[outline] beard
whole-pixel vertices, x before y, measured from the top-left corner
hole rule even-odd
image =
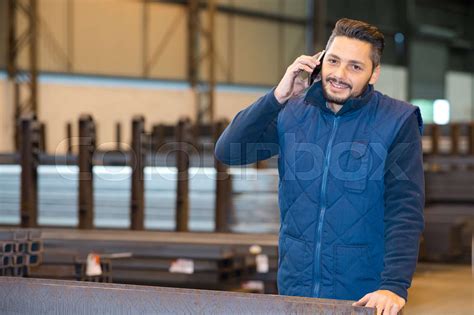
[[[364,85],[360,92],[353,92],[353,86],[348,82],[341,80],[335,78],[331,76],[327,76],[329,77],[324,78],[322,84],[323,95],[328,103],[333,103],[338,105],[342,105],[347,102],[350,98],[358,97],[365,91],[369,84],[370,78]],[[347,96],[339,96],[332,94],[329,90],[329,86],[331,83],[343,86],[347,89],[348,93]]]

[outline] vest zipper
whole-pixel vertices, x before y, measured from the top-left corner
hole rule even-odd
[[[321,238],[322,230],[326,208],[326,198],[327,180],[331,155],[331,150],[335,135],[338,125],[339,116],[335,116],[333,122],[332,130],[327,146],[325,156],[325,161],[322,179],[320,201],[321,199],[321,206],[316,236],[316,248],[315,253],[314,268],[316,277],[315,282],[313,293],[313,297],[319,297],[320,290],[321,274]]]

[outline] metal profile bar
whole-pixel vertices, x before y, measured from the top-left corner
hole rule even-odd
[[[40,143],[39,148],[41,152],[46,152],[47,150],[46,135],[47,133],[46,128],[47,128],[45,123],[40,123]]]
[[[115,126],[116,134],[115,132],[116,140],[116,149],[117,151],[121,151],[122,139],[122,127],[120,122],[117,122]]]
[[[188,62],[188,80],[192,87],[196,85],[199,79],[198,72],[199,72],[197,59],[199,58],[199,35],[197,31],[200,27],[199,12],[198,0],[189,0],[188,6],[187,31],[187,35],[188,39],[187,48],[188,56],[187,54]]]
[[[78,162],[79,166],[79,172],[78,176],[79,180],[78,215],[79,220],[78,227],[81,229],[92,229],[93,227],[94,212],[93,191],[93,157],[95,150],[96,142],[96,138],[94,122],[90,115],[82,115],[79,120],[79,158]]]
[[[232,189],[231,187],[232,183],[231,176],[228,171],[228,167],[219,161],[214,157],[215,162],[216,178],[215,207],[215,232],[225,232],[229,230],[228,221],[229,213],[231,209],[231,203]],[[217,141],[227,125],[226,121],[220,121],[215,124],[214,135],[214,142],[218,142]]]
[[[25,260],[24,261],[24,256],[20,254],[18,255],[12,255],[12,263],[14,267],[23,265]]]
[[[25,231],[27,230],[19,229],[10,229],[6,230],[0,230],[0,241],[13,241],[15,240],[20,241],[27,240],[27,235],[29,234]]]
[[[29,0],[22,2],[18,0],[10,0],[8,3],[8,14],[9,18],[8,29],[8,75],[13,87],[14,114],[13,118],[15,124],[14,141],[16,149],[20,150],[20,119],[23,114],[31,114],[36,115],[37,111],[37,89],[38,63],[37,59],[38,55],[38,45],[37,14],[38,16],[37,0]],[[18,60],[21,52],[27,48],[29,64],[27,70],[21,71],[18,67]],[[26,19],[27,25],[26,29],[21,33],[19,33],[17,22],[21,14]],[[25,90],[29,93],[23,97],[22,95]]]
[[[39,229],[30,229],[27,231],[23,231],[26,232],[27,232],[27,239],[31,241],[35,241],[41,239],[41,230]]]
[[[190,313],[205,314],[320,314],[332,315],[336,314],[343,315],[349,314],[370,315],[376,314],[376,308],[354,307],[350,301],[269,295],[214,291],[125,285],[105,283],[93,283],[70,281],[1,277],[0,282],[0,308],[7,313],[24,314],[49,314],[62,313],[66,310],[73,314],[121,314],[138,313],[161,314],[165,313],[186,314]]]
[[[470,122],[468,126],[468,145],[469,155],[474,155],[474,122]]]
[[[29,3],[30,9],[29,14],[30,20],[29,27],[29,31],[31,35],[29,41],[30,39],[30,49],[29,53],[30,63],[30,93],[31,111],[36,115],[38,111],[37,109],[38,105],[37,91],[38,91],[37,79],[38,75],[38,44],[37,37],[38,39],[37,20],[37,10],[38,12],[37,4],[37,0],[30,0]]]
[[[454,155],[458,155],[459,153],[459,143],[461,135],[461,129],[459,124],[457,123],[452,123],[451,126],[450,134],[451,146],[451,154]]]
[[[0,266],[3,268],[11,266],[12,255],[6,255],[2,254],[1,256],[0,254]]]
[[[0,241],[0,253],[4,254],[11,253],[13,252],[14,248],[14,243],[10,241]]]
[[[431,127],[431,154],[433,154],[435,155],[439,153],[439,146],[440,134],[440,130],[439,125],[436,124],[432,124]]]
[[[209,22],[207,39],[208,47],[208,52],[209,56],[208,65],[209,76],[207,93],[208,92],[208,100],[205,116],[200,120],[198,119],[198,123],[206,122],[211,124],[214,120],[215,95],[216,77],[216,56],[215,33],[216,9],[217,5],[215,0],[208,0],[208,24]]]
[[[37,168],[39,164],[39,159],[38,155],[39,151],[39,136],[38,138],[39,128],[38,123],[30,117],[22,118],[20,123],[21,127],[21,165],[22,169],[21,176],[21,207],[20,211],[21,215],[21,227],[33,227],[37,226],[37,199],[38,195],[37,186]]]
[[[144,174],[145,160],[143,143],[144,137],[144,128],[145,121],[143,116],[136,116],[132,122],[132,142],[131,163],[132,173],[130,211],[130,229],[135,230],[144,230],[144,210],[145,206],[144,189]]]
[[[165,142],[165,125],[161,124],[160,124],[153,126],[152,133],[152,150],[154,154],[158,153],[161,147]]]
[[[67,145],[67,154],[72,154],[72,145],[73,147],[72,140],[72,125],[69,121],[66,125],[66,129]]]
[[[176,156],[177,178],[176,201],[176,231],[183,232],[188,231],[189,211],[189,153],[188,149],[189,141],[189,121],[183,119],[178,122],[176,129]]]
[[[142,73],[144,77],[148,77],[149,73],[149,68],[147,64],[148,57],[148,53],[149,39],[148,40],[149,32],[149,0],[145,0],[143,1],[142,12],[142,47]]]

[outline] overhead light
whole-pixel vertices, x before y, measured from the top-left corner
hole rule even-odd
[[[442,99],[438,99],[433,102],[433,119],[434,123],[442,125],[449,123],[450,117],[450,104],[448,100]]]

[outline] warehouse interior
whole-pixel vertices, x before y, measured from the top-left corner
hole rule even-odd
[[[278,236],[280,229],[278,156],[245,166],[227,166],[214,157],[215,143],[233,117],[277,85],[290,64],[300,55],[313,55],[324,49],[335,23],[343,17],[365,21],[378,27],[385,37],[385,48],[381,63],[381,76],[374,89],[391,97],[419,106],[424,123],[422,140],[425,183],[424,229],[420,242],[418,264],[403,314],[469,314],[474,312],[473,230],[474,226],[474,1],[468,0],[120,0],[0,0],[0,247],[0,292],[12,298],[0,301],[1,309],[11,313],[46,313],[61,310],[52,304],[62,285],[67,295],[61,307],[71,313],[90,312],[75,305],[81,300],[97,313],[144,313],[277,313],[293,309],[296,313],[353,314],[350,302],[323,301],[277,296]],[[50,300],[44,304],[21,303],[22,293],[33,301]],[[359,314],[375,314],[372,309],[358,308]],[[125,290],[114,296],[117,287]],[[231,296],[217,291],[234,292]]]

